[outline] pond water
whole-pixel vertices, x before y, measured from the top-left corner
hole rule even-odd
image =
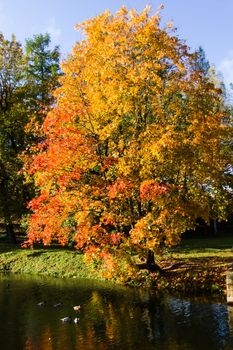
[[[0,275],[0,350],[7,350],[103,350],[107,349],[132,350],[148,350],[152,349],[165,350],[203,350],[226,350],[233,349],[233,308],[222,303],[207,301],[199,299],[185,299],[172,296],[159,296],[151,290],[114,286],[108,283],[103,283],[84,280],[72,280],[33,277],[22,275],[5,275]],[[63,323],[60,319],[66,316],[77,317],[72,306],[81,304],[80,319],[79,324],[72,323]],[[42,301],[46,301],[45,306],[36,305]],[[57,303],[63,304],[54,308]]]

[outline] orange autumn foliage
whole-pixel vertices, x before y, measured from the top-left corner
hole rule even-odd
[[[132,246],[153,249],[163,243],[169,246],[178,242],[182,233],[188,229],[194,228],[198,217],[208,222],[212,218],[224,218],[229,194],[225,185],[227,178],[224,174],[226,167],[231,161],[222,146],[230,133],[231,125],[226,122],[227,114],[223,107],[221,91],[196,67],[197,55],[190,53],[189,49],[168,26],[164,30],[160,25],[160,13],[150,16],[148,7],[140,13],[128,11],[123,7],[113,16],[108,11],[77,26],[84,32],[85,39],[75,45],[73,52],[62,65],[64,73],[61,79],[61,86],[56,92],[57,104],[48,114],[42,127],[46,138],[28,164],[28,172],[34,177],[39,193],[29,204],[32,214],[30,220],[28,239],[29,244],[42,240],[46,245],[55,240],[64,245],[73,239],[77,247],[93,254],[109,251],[123,243]]]

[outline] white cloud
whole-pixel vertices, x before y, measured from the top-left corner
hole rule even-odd
[[[56,41],[60,38],[61,34],[61,29],[57,26],[56,21],[54,17],[52,17],[49,21],[48,25],[45,27],[45,31],[48,32],[53,40]]]
[[[224,79],[224,81],[227,86],[231,83],[233,83],[233,51],[230,51],[226,57],[221,61],[218,67],[217,67],[220,72],[222,72]]]

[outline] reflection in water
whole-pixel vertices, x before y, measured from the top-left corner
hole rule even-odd
[[[13,350],[72,350],[81,349],[88,350],[125,349],[192,350],[196,349],[227,350],[233,349],[233,308],[219,303],[208,303],[200,300],[190,300],[171,297],[160,297],[150,290],[117,287],[110,284],[83,280],[74,280],[39,278],[15,275],[0,275],[0,306],[1,318],[0,327],[1,349]],[[62,323],[59,319],[65,316],[76,317],[73,306],[81,304],[80,321],[78,325],[71,323]],[[46,304],[43,308],[36,304],[44,300]],[[52,305],[62,302],[61,306],[56,308]]]

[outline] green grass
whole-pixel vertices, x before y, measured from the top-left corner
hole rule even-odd
[[[32,250],[28,249],[22,249],[20,245],[11,245],[5,242],[0,242],[0,271],[9,271],[17,273],[20,272],[34,274],[41,274],[59,277],[73,277],[97,278],[97,272],[92,268],[83,262],[83,255],[76,251],[54,246],[48,247],[38,247]]]
[[[233,236],[217,236],[219,237],[204,238],[206,237],[200,238],[191,238],[183,239],[180,245],[174,248],[169,250],[168,253],[172,258],[180,259],[189,258],[208,258],[212,257],[227,258],[233,258]]]

